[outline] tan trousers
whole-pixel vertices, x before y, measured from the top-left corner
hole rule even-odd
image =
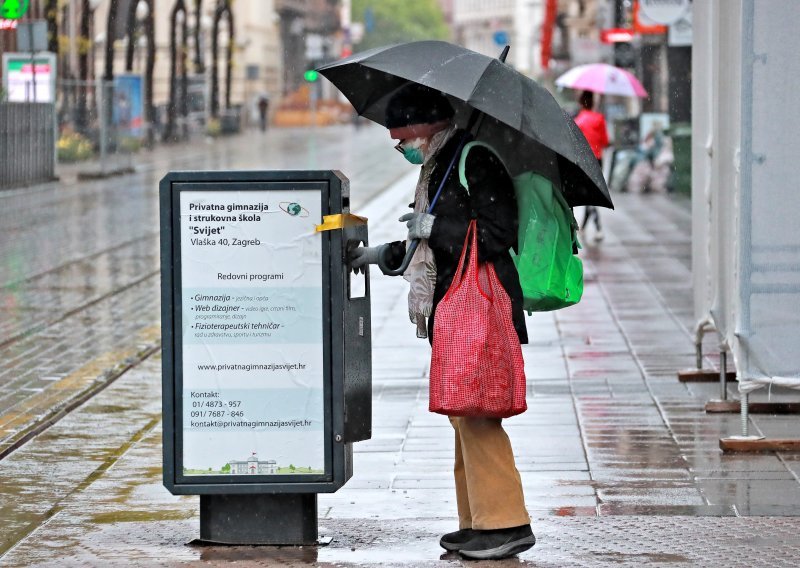
[[[530,518],[526,510],[520,476],[516,468],[510,441],[501,424],[501,419],[461,417],[450,417],[450,421],[455,430],[455,464],[454,469],[460,529],[472,528],[478,530],[487,530],[514,527],[530,523]]]

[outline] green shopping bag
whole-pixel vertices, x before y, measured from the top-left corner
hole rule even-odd
[[[518,252],[510,251],[518,272],[523,295],[523,307],[527,312],[557,310],[580,302],[583,290],[583,271],[582,262],[575,252],[579,246],[576,235],[577,225],[571,210],[559,190],[546,178],[531,171],[516,176],[513,180],[518,207],[519,228],[518,239]],[[483,146],[496,153],[489,145],[476,141],[466,145],[460,157],[459,172],[461,184],[468,190],[465,172],[466,157],[471,148],[478,145]]]

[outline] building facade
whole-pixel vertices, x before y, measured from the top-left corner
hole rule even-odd
[[[538,77],[541,73],[541,60],[539,56],[541,28],[544,16],[544,5],[546,0],[451,0],[451,16],[454,38],[457,43],[480,53],[495,57],[499,55],[506,44],[511,46],[507,61],[519,71],[530,76]]]
[[[277,462],[273,460],[262,461],[258,459],[257,453],[253,452],[247,460],[232,460],[229,462],[231,475],[264,475],[275,474],[277,471]]]

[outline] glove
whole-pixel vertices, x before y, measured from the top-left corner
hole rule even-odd
[[[348,259],[351,267],[356,274],[360,273],[365,273],[365,266],[369,264],[377,264],[381,256],[386,245],[382,245],[374,247],[358,247],[351,250],[348,256]]]
[[[435,216],[427,213],[415,212],[405,214],[399,218],[399,222],[407,221],[408,235],[408,240],[423,239],[427,239],[431,236],[433,225],[435,220]]]

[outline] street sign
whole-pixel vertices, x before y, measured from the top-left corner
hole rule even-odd
[[[369,290],[365,275],[354,275],[346,264],[347,248],[367,241],[366,220],[350,215],[348,180],[336,172],[172,172],[161,181],[163,386],[164,392],[164,485],[175,494],[201,494],[201,537],[206,540],[255,544],[307,544],[316,540],[316,493],[337,491],[352,475],[352,443],[371,436],[371,355]],[[266,507],[277,514],[270,522],[259,518]],[[224,521],[234,509],[241,524]]]
[[[499,30],[494,32],[493,37],[494,43],[499,46],[503,46],[508,45],[509,41],[509,36],[507,31],[503,30]]]
[[[692,13],[690,9],[684,16],[669,27],[668,41],[668,45],[673,47],[686,46],[691,46],[693,38]]]
[[[633,7],[633,14],[634,32],[645,35],[657,35],[666,34],[668,30],[667,26],[662,25],[655,21],[650,19],[647,15],[642,12],[640,0],[634,0]]]
[[[2,53],[2,69],[3,87],[8,102],[55,102],[56,64],[56,55],[49,52],[38,52],[33,59],[30,53]]]
[[[672,25],[682,18],[690,9],[690,0],[639,0],[640,13],[653,22],[657,24],[666,25]]]
[[[17,27],[17,48],[22,51],[31,52],[35,52],[46,51],[48,47],[47,36],[48,31],[46,21],[41,20],[26,22],[20,22]]]

